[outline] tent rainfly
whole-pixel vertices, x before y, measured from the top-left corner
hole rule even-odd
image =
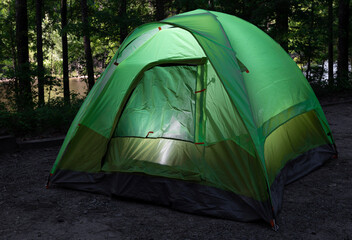
[[[317,99],[309,84],[293,60],[276,42],[255,26],[237,17],[213,11],[196,10],[174,16],[161,21],[143,25],[135,29],[124,41],[108,66],[86,98],[70,128],[51,171],[48,184],[111,195],[144,200],[168,206],[181,211],[243,221],[263,219],[275,227],[275,218],[281,208],[284,185],[292,182],[317,168],[337,153],[328,123]]]

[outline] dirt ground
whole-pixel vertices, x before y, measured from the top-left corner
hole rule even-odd
[[[0,239],[352,239],[352,102],[342,104],[330,105],[323,107],[331,127],[339,152],[339,158],[328,162],[324,166],[301,179],[287,186],[285,190],[282,210],[277,220],[280,227],[279,232],[274,232],[265,222],[244,223],[183,213],[163,207],[145,203],[119,199],[95,194],[59,188],[45,189],[48,174],[60,147],[47,148],[0,155]],[[324,98],[321,102],[330,103],[331,99]]]

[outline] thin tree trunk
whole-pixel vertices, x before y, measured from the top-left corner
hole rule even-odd
[[[311,65],[311,57],[310,50],[308,54],[307,69],[306,74],[306,78],[309,83],[310,80]],[[310,48],[310,44],[309,42],[309,46]]]
[[[338,81],[338,85],[340,88],[343,87],[343,82],[348,80],[348,56],[349,40],[348,42],[349,34],[349,0],[339,0],[339,9],[338,38],[338,71],[337,69],[338,78],[337,76]]]
[[[277,40],[278,42],[285,51],[288,52],[288,19],[290,7],[289,0],[280,0],[277,2],[276,11],[276,21],[277,35]]]
[[[8,23],[10,26],[9,36],[10,40],[11,49],[13,64],[13,70],[15,73],[17,65],[16,47],[16,41],[15,26],[13,26],[12,21],[9,21]],[[8,10],[10,13],[11,9],[11,5],[9,5],[9,8]]]
[[[88,86],[89,90],[91,90],[94,84],[94,77],[93,62],[91,50],[90,41],[90,36],[88,18],[88,11],[87,0],[81,0],[81,11],[82,15],[83,31],[84,45],[85,51],[86,65],[88,77]]]
[[[16,72],[19,82],[19,86],[18,90],[19,90],[18,96],[17,103],[18,110],[22,110],[33,107],[33,103],[31,89],[31,84],[29,72],[29,61],[28,38],[28,29],[27,6],[27,0],[16,0],[16,36],[17,54],[18,64]]]
[[[10,34],[11,49],[12,53],[13,63],[13,69],[14,73],[16,73],[17,65],[17,60],[16,43],[16,34],[14,34],[14,31],[11,31]],[[14,86],[14,90],[16,102],[19,97],[19,85],[18,81],[19,81],[17,77],[15,77]],[[13,27],[12,25],[12,29],[15,29],[14,25]]]
[[[67,0],[61,0],[61,21],[62,41],[62,47],[63,67],[63,78],[64,96],[64,100],[66,104],[70,104],[70,96],[69,81],[68,60],[68,48],[66,27],[67,23]]]
[[[126,12],[127,6],[127,0],[121,0],[121,3],[119,11],[119,16],[121,20],[120,23],[120,43],[124,42],[123,41],[127,36],[128,35],[127,24],[126,18],[127,18]]]
[[[38,102],[39,106],[43,106],[45,104],[44,95],[44,72],[43,61],[42,40],[42,0],[36,0],[36,24],[37,30],[36,28],[37,40],[37,67],[38,87]]]
[[[13,71],[16,72],[17,65],[16,48],[16,44],[15,37],[12,31],[11,30],[10,37],[11,47],[13,62]],[[15,93],[15,99],[18,99],[18,79],[16,76],[15,81],[14,87]]]
[[[323,76],[325,72],[325,60],[323,60],[321,64],[321,66],[319,76],[319,83],[321,83]]]
[[[312,41],[312,32],[309,32],[308,45],[306,53],[307,53],[308,57],[307,67],[306,78],[309,82],[310,81],[311,69],[312,53],[311,49]],[[310,27],[312,30],[314,27],[314,16],[315,6],[314,1],[311,6]]]
[[[329,0],[328,3],[328,78],[329,86],[332,87],[334,86],[333,63],[334,63],[333,54],[333,0]]]
[[[242,1],[242,4],[240,5],[241,13],[240,17],[244,19],[245,20],[250,21],[252,13],[252,9],[249,7],[247,6],[252,2],[248,1]]]
[[[165,2],[166,4],[165,0],[155,0],[155,10],[156,8],[155,17],[157,21],[158,21],[166,18],[165,9]]]
[[[208,6],[209,10],[215,10],[214,7],[215,7],[214,4],[214,0],[208,0]]]
[[[14,24],[13,23],[12,19],[10,20],[5,22],[5,24],[8,24],[10,28],[7,34],[8,34],[10,42],[11,53],[13,68],[13,73],[16,74],[17,64],[17,59],[16,44],[17,46],[16,37],[16,28]],[[13,88],[14,94],[14,98],[17,102],[19,94],[18,85],[18,77],[17,77],[14,75],[13,74],[14,82]],[[12,10],[12,6],[10,3],[8,7],[8,12],[10,13]]]

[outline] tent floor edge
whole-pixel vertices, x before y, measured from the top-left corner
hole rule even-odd
[[[214,217],[224,219],[234,220],[244,222],[250,222],[262,219],[266,221],[270,221],[271,216],[262,216],[258,213],[263,210],[253,208],[253,206],[262,208],[266,208],[270,205],[269,201],[262,202],[213,187],[204,185],[198,183],[180,180],[141,174],[116,172],[112,173],[88,173],[65,170],[58,170],[53,177],[52,184],[54,186],[98,193],[123,199],[132,199],[168,207],[183,212]]]
[[[290,161],[280,170],[270,188],[273,200],[273,204],[275,216],[277,216],[281,209],[282,205],[283,194],[285,185],[287,185],[301,178],[320,167],[327,161],[331,159],[336,153],[332,144],[325,144],[310,150]]]

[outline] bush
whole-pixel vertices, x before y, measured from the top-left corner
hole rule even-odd
[[[83,101],[82,99],[73,99],[70,105],[64,104],[64,100],[61,98],[56,98],[45,105],[37,108],[19,112],[8,111],[5,106],[0,105],[0,128],[2,131],[0,134],[13,134],[17,136],[31,136],[46,135],[56,133],[65,134],[79,109]]]

